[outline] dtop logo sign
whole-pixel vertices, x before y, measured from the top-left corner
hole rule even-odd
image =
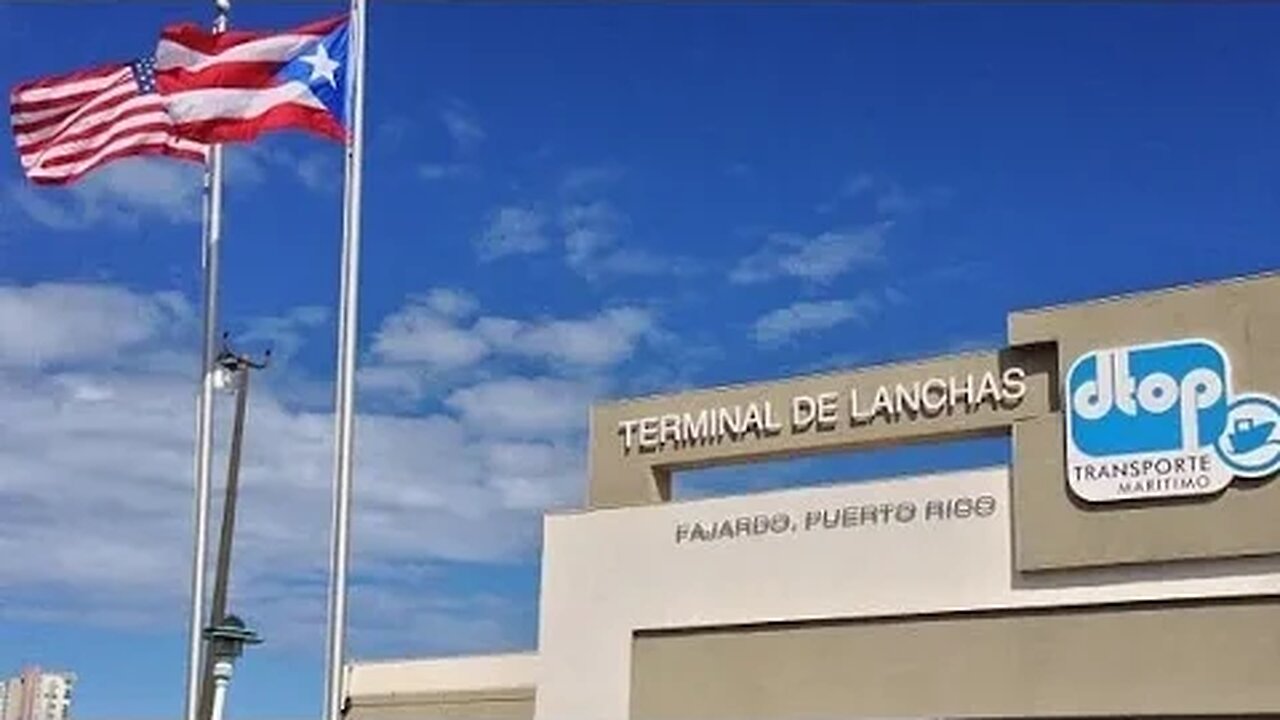
[[[1274,397],[1256,393],[1234,395],[1228,354],[1216,343],[1203,339],[1188,340],[1094,351],[1075,360],[1066,379],[1068,481],[1073,493],[1086,501],[1101,502],[1213,494],[1226,488],[1235,477],[1262,477],[1280,470],[1280,403]]]

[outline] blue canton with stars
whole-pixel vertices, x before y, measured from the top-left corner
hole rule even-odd
[[[156,92],[156,85],[155,70],[156,62],[154,57],[146,57],[134,61],[130,63],[131,72],[140,94],[148,94]]]
[[[344,23],[328,34],[303,48],[279,70],[277,76],[281,82],[297,81],[307,85],[310,90],[339,124],[345,127],[347,114],[346,99],[348,43],[348,24]],[[333,70],[333,83],[325,77],[317,77],[317,58],[330,59],[338,64]]]

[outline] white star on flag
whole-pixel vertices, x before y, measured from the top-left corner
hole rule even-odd
[[[322,43],[317,43],[314,54],[303,56],[299,59],[312,67],[312,72],[308,83],[315,83],[317,79],[323,78],[332,86],[336,87],[335,71],[341,64],[333,59],[328,55],[326,46]]]

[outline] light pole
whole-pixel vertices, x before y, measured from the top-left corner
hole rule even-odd
[[[204,637],[209,643],[209,656],[212,662],[213,690],[211,702],[211,720],[222,720],[224,712],[226,696],[233,673],[235,660],[242,654],[245,645],[260,644],[263,640],[239,618],[234,615],[227,615],[220,623],[204,630]]]
[[[236,393],[236,402],[227,468],[227,478],[209,622],[212,628],[221,628],[226,617],[227,600],[238,499],[239,475],[249,387],[250,370],[265,368],[270,357],[269,349],[263,361],[256,362],[247,356],[235,353],[227,345],[224,334],[224,348],[217,358],[215,379],[219,385]],[[207,656],[199,694],[199,720],[216,720],[218,715],[213,708],[209,687],[217,682],[216,659]]]

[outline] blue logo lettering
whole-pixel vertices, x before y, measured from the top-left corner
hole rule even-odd
[[[1211,446],[1224,431],[1227,413],[1228,368],[1226,358],[1218,348],[1203,340],[1167,345],[1099,351],[1086,356],[1073,366],[1068,381],[1073,438],[1077,448],[1088,455],[1099,456],[1172,450],[1192,451]]]
[[[1065,385],[1068,481],[1075,494],[1090,501],[1111,501],[1137,498],[1206,494],[1223,490],[1234,477],[1260,477],[1280,471],[1280,401],[1261,393],[1233,394],[1230,359],[1219,345],[1203,338],[1093,351],[1079,358],[1069,369]]]

